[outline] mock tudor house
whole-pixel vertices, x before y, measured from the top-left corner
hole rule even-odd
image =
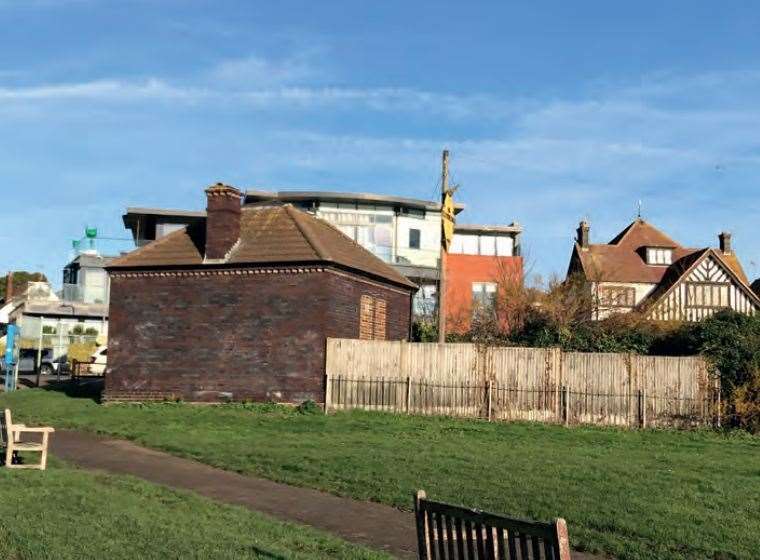
[[[639,311],[651,320],[666,321],[698,321],[709,317],[721,309],[729,308],[745,314],[754,314],[760,310],[760,298],[752,289],[731,244],[731,234],[726,232],[719,234],[719,248],[686,248],[649,223],[639,218],[629,225],[607,244],[590,244],[590,225],[585,221],[580,223],[568,270],[568,278],[579,275],[590,284],[595,305],[591,312],[593,319],[603,319],[615,313]]]
[[[109,360],[104,397],[108,400],[158,400],[178,398],[189,401],[262,400],[284,402],[323,401],[325,348],[326,337],[402,340],[409,337],[412,298],[416,285],[330,224],[281,201],[241,206],[242,192],[232,187],[219,184],[206,189],[207,211],[184,226],[108,264],[111,279]]]

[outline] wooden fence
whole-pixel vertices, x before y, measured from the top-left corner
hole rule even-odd
[[[497,347],[481,347],[471,344],[436,344],[344,339],[327,339],[325,407],[326,411],[356,408],[417,414],[488,418],[492,420],[523,420],[570,424],[591,424],[636,427],[709,425],[720,423],[720,393],[717,378],[711,375],[706,362],[698,357],[657,357],[628,354],[566,353],[556,349]]]

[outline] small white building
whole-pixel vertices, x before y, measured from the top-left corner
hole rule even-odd
[[[652,320],[673,321],[700,321],[723,309],[730,309],[747,314],[760,312],[760,298],[751,288],[747,277],[732,247],[730,233],[724,232],[719,234],[719,248],[686,248],[655,227],[638,218],[607,244],[591,244],[590,239],[590,225],[585,221],[580,224],[568,271],[568,277],[579,275],[590,284],[594,306],[591,312],[594,319],[604,319],[612,314],[640,311]]]

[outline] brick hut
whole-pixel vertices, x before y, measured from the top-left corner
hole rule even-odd
[[[108,369],[104,396],[108,401],[180,399],[191,401],[257,400],[286,402],[323,401],[326,337],[400,340],[409,338],[411,299],[416,287],[399,273],[326,222],[290,206],[241,206],[241,192],[233,187],[218,184],[207,189],[207,217],[128,254],[108,265],[111,284]]]

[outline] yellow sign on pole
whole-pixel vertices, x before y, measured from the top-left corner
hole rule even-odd
[[[444,250],[448,252],[453,238],[455,226],[455,211],[453,197],[454,189],[448,189],[443,193],[442,202],[442,210],[441,214],[442,220],[442,242]]]

